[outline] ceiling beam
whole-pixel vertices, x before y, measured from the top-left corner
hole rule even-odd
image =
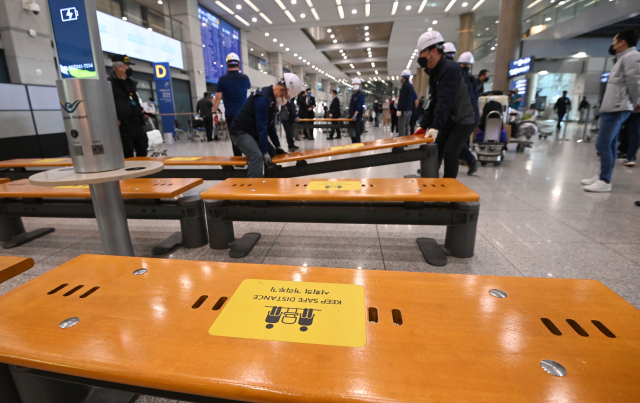
[[[369,57],[360,58],[334,59],[330,59],[330,62],[334,64],[340,64],[359,63],[382,62],[386,62],[388,57],[384,56],[379,56],[377,57],[373,57],[369,58]]]
[[[316,45],[316,49],[322,51],[341,50],[339,49],[348,50],[361,49],[365,49],[369,47],[374,48],[385,48],[389,46],[389,40],[381,40],[383,41],[355,42],[350,42],[331,44],[324,44]]]

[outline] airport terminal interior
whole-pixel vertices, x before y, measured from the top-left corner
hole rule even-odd
[[[635,166],[640,137],[640,1],[627,0],[0,0],[0,400],[4,403],[137,403],[346,401],[433,402],[481,402],[507,399],[520,402],[638,402],[640,389],[640,169]]]

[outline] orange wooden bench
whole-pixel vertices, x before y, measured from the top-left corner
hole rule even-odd
[[[13,256],[0,256],[0,284],[28,270],[34,266],[34,261],[32,258]]]
[[[486,276],[187,261],[127,257],[82,255],[0,297],[0,362],[9,365],[19,391],[37,388],[65,402],[81,384],[184,401],[213,402],[222,399],[252,402],[568,402],[636,402],[640,393],[640,311],[598,281],[586,280]]]
[[[455,179],[397,178],[373,179],[354,179],[272,178],[262,179],[230,178],[201,193],[207,213],[210,247],[214,249],[230,249],[230,256],[236,258],[247,256],[260,238],[260,233],[245,234],[242,239],[234,239],[233,221],[300,222],[327,223],[433,225],[446,225],[447,229],[444,250],[432,238],[418,238],[417,242],[427,262],[439,266],[446,265],[446,254],[461,258],[473,257],[479,208],[479,196]]]
[[[423,177],[437,177],[437,147],[433,144],[433,139],[422,135],[381,139],[357,143],[278,155],[272,159],[280,168],[267,172],[270,177],[296,177],[414,161],[420,161]],[[240,169],[247,165],[247,157],[203,156],[168,156],[166,157],[137,157],[126,159],[130,161],[161,161],[167,168],[180,167],[180,169],[165,169],[147,178],[201,178],[205,180],[222,180],[235,177],[246,177],[246,170]],[[17,159],[0,162],[0,174],[13,179],[20,179],[28,177],[42,169],[59,166],[72,166],[71,158],[49,159]],[[350,157],[327,161],[308,163],[320,158],[346,156]],[[366,153],[360,156],[351,156],[359,153]],[[384,154],[378,151],[390,150]],[[290,166],[281,166],[290,162]],[[218,166],[222,169],[211,169]]]
[[[202,200],[197,196],[183,197],[183,193],[202,184],[203,180],[199,178],[156,179],[146,178],[120,180],[122,196],[125,202],[125,209],[128,218],[149,219],[179,219],[181,224],[181,230],[154,247],[153,254],[164,254],[179,244],[191,248],[203,246],[207,242],[206,227]],[[89,185],[46,187],[32,185],[26,178],[0,185],[0,234],[4,234],[0,239],[4,249],[16,247],[54,231],[54,228],[44,228],[26,232],[21,217],[52,217],[95,218]]]

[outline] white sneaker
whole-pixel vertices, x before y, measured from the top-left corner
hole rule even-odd
[[[635,160],[625,160],[622,164],[625,166],[630,167],[635,166],[636,163]]]
[[[587,179],[585,179],[581,180],[581,184],[587,186],[587,185],[591,185],[595,183],[599,180],[599,175],[595,175],[594,177]]]
[[[594,183],[584,188],[585,191],[594,192],[611,192],[612,188],[612,186],[609,182],[609,184],[601,180],[599,180]]]

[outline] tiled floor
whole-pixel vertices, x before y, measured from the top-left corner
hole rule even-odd
[[[593,143],[577,142],[582,136],[582,126],[570,124],[565,140],[554,137],[544,140],[535,139],[534,147],[516,154],[512,145],[502,166],[486,165],[475,176],[466,176],[466,167],[462,167],[458,179],[482,196],[475,256],[469,259],[450,258],[447,267],[436,267],[426,264],[415,242],[415,237],[428,236],[444,241],[444,228],[383,225],[355,225],[276,223],[235,223],[236,237],[248,232],[261,232],[262,238],[249,256],[235,261],[240,262],[407,271],[492,275],[598,279],[640,309],[640,207],[634,206],[634,200],[640,200],[640,168],[625,168],[618,163],[614,172],[612,194],[591,194],[583,191],[579,180],[596,174],[599,166]],[[0,286],[0,295],[82,253],[102,253],[101,244],[95,221],[90,219],[30,219],[24,220],[28,230],[46,226],[55,226],[56,232],[20,247],[2,252],[6,254],[34,257],[36,264],[34,268]],[[149,256],[154,245],[180,228],[177,221],[157,221],[129,220],[136,256]],[[327,174],[322,177],[356,178],[367,177],[399,177],[414,172],[419,166],[416,162]],[[170,155],[230,155],[230,142],[207,143],[181,141],[167,146]],[[228,252],[212,250],[206,246],[198,249],[179,249],[164,258],[215,261],[229,261]],[[348,143],[348,139],[328,141],[319,133],[315,133],[317,140],[297,142],[304,150]],[[364,141],[390,136],[389,131],[370,127]],[[138,403],[167,403],[175,401],[145,397],[139,398]],[[195,191],[209,188],[215,182],[207,182]]]

